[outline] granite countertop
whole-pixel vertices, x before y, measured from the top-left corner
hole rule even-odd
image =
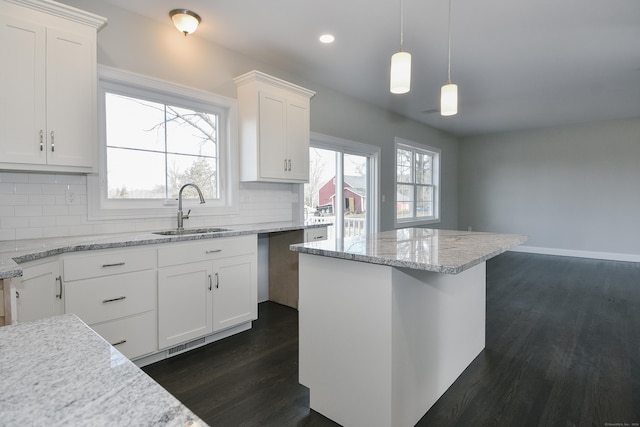
[[[0,242],[0,279],[22,276],[22,270],[18,264],[64,253],[116,248],[206,239],[278,232],[312,228],[326,227],[332,224],[311,224],[307,225],[287,223],[269,223],[266,224],[229,226],[227,231],[200,234],[164,235],[159,235],[149,231],[134,233],[129,233],[77,236],[57,238],[18,240]]]
[[[523,235],[457,231],[422,228],[404,228],[370,235],[292,245],[290,249],[297,252],[396,267],[423,270],[451,274],[457,274],[527,241],[528,237]]]
[[[202,421],[174,397],[87,326],[73,313],[0,328],[0,425],[57,426],[94,426],[98,425],[121,426],[139,426],[143,425],[189,427],[207,426]]]

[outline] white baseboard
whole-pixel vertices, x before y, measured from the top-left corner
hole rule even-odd
[[[550,248],[527,246],[517,246],[509,251],[519,252],[550,255],[597,259],[617,261],[634,262],[640,262],[640,255],[636,254],[613,253],[609,252],[601,252],[577,250]]]

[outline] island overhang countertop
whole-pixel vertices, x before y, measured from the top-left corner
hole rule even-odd
[[[36,321],[7,326],[0,328],[0,419],[0,425],[59,426],[142,426],[204,427],[208,425],[73,314],[66,314]]]
[[[291,245],[290,249],[296,252],[397,267],[451,274],[457,274],[527,241],[528,237],[524,235],[432,229],[428,228],[404,228],[367,235]]]

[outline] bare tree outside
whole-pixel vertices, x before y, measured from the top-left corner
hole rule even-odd
[[[207,199],[215,199],[219,197],[218,161],[218,132],[216,115],[109,93],[107,97],[107,114],[108,118],[107,139],[108,165],[108,198],[177,198],[179,189],[184,183],[191,182],[199,186]],[[185,191],[185,197],[191,197],[196,195]],[[145,173],[140,172],[141,163],[145,166]]]
[[[314,148],[310,148],[310,155],[309,178],[309,183],[305,183],[304,193],[305,197],[304,204],[309,207],[314,207],[319,204],[318,195],[320,189],[325,182],[323,182],[323,172],[325,168],[325,162],[322,157],[318,153],[318,149]]]

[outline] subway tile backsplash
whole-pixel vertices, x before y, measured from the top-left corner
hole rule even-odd
[[[115,233],[150,231],[175,227],[175,214],[164,218],[119,220],[90,220],[88,216],[87,195],[87,177],[81,175],[0,172],[0,241]],[[239,198],[240,209],[237,215],[193,216],[188,223],[189,227],[254,224],[293,221],[297,207],[298,189],[299,184],[241,183]],[[75,199],[72,204],[67,203],[66,193],[69,189],[73,192]]]

